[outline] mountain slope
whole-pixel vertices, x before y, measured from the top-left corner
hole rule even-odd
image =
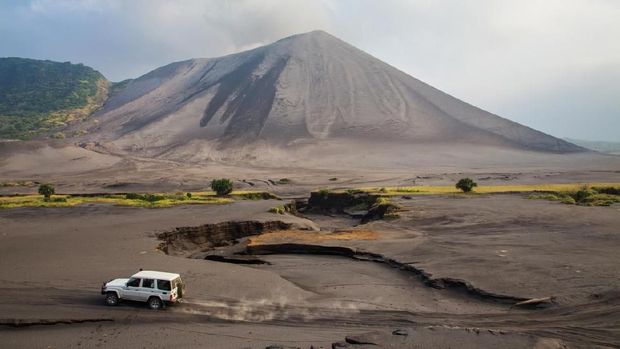
[[[620,155],[620,142],[600,141],[595,141],[583,140],[571,138],[565,138],[565,140],[572,143],[588,149],[589,149],[603,153],[609,154]]]
[[[108,82],[99,72],[89,67],[79,64],[64,63],[11,57],[12,58],[0,58],[0,138],[27,138],[38,133],[64,125],[70,121],[88,116],[96,109],[101,106],[107,95]]]
[[[265,143],[280,147],[306,141],[347,139],[361,141],[406,143],[460,143],[561,153],[584,151],[580,147],[489,113],[454,98],[402,72],[325,32],[318,31],[293,36],[253,50],[214,59],[193,59],[164,66],[128,83],[124,89],[110,99],[88,128],[90,140],[113,143],[118,148],[151,156],[183,156],[183,149],[192,153],[199,149],[225,150]]]

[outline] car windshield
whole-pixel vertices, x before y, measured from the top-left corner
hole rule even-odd
[[[127,286],[134,287],[139,287],[141,279],[139,278],[130,278],[128,282],[127,281]]]

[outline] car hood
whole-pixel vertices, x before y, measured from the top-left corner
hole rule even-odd
[[[106,284],[107,287],[114,286],[125,286],[127,282],[130,279],[126,278],[118,278],[120,279],[115,279],[108,282]]]

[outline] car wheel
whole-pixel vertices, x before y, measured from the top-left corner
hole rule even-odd
[[[106,294],[105,301],[107,305],[111,306],[115,306],[116,305],[119,303],[119,299],[116,293],[114,292],[109,292],[107,293]]]
[[[149,308],[155,310],[161,309],[163,306],[163,304],[160,298],[156,297],[151,297],[150,299],[149,297],[148,304]]]

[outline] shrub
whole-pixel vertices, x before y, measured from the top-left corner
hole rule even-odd
[[[477,183],[472,180],[473,179],[467,178],[462,178],[457,182],[455,186],[456,188],[461,190],[466,193],[472,191],[474,187],[477,187]]]
[[[139,194],[135,193],[127,193],[125,196],[126,199],[133,200],[138,200],[142,198],[143,197]]]
[[[38,189],[38,193],[44,196],[45,198],[45,200],[49,200],[52,194],[53,195],[55,192],[55,188],[50,184],[41,184]]]
[[[333,177],[328,180],[330,181],[336,181],[339,179],[337,177]]]
[[[592,189],[601,194],[618,195],[620,195],[620,188],[610,187],[593,187]]]
[[[192,193],[191,192],[187,192],[186,195],[187,198],[190,199],[192,198]]]
[[[127,193],[125,196],[126,199],[133,200],[139,200],[146,201],[152,203],[158,201],[164,200],[166,196],[153,194],[147,194]]]
[[[560,197],[560,202],[564,204],[576,204],[576,202],[571,196],[567,195]]]
[[[384,187],[383,187],[379,189],[379,192],[383,193],[387,193],[389,191]]]
[[[583,203],[587,201],[589,197],[595,194],[595,193],[586,186],[583,186],[582,188],[571,195],[575,201],[579,203]]]
[[[539,199],[553,201],[559,201],[563,200],[559,193],[535,193],[527,196],[528,199]]]
[[[286,210],[284,206],[283,205],[279,205],[271,208],[269,210],[270,213],[279,214],[285,214]]]
[[[278,184],[288,184],[290,183],[290,179],[286,178],[282,178],[278,180]]]
[[[232,192],[233,188],[233,184],[231,180],[226,178],[221,178],[223,179],[214,179],[211,183],[211,189],[219,196],[223,196],[228,194]]]
[[[234,196],[249,200],[267,200],[274,199],[279,200],[281,199],[277,196],[268,192],[245,192],[241,193],[234,194],[236,195]]]
[[[579,202],[580,204],[588,206],[609,206],[615,203],[620,202],[620,197],[615,195],[603,194],[593,194],[586,197],[583,201]]]
[[[165,197],[161,195],[149,194],[144,194],[141,199],[148,202],[152,203],[157,201],[164,200],[165,198]]]

